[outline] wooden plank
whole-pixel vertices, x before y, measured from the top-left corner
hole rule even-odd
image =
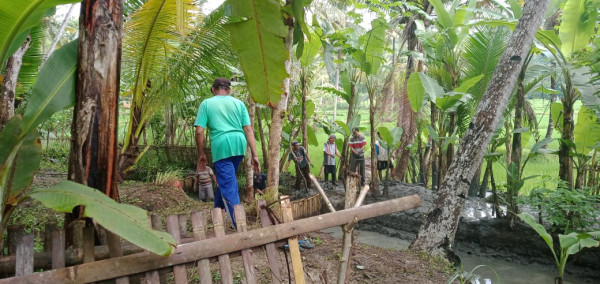
[[[269,243],[265,245],[266,254],[271,272],[271,283],[277,284],[281,284],[281,278],[279,261],[278,256],[278,251],[273,243]],[[262,199],[257,201],[258,203],[258,207],[260,211],[260,216],[261,224],[263,228],[268,227],[273,225],[269,217],[268,212],[266,206],[266,201]]]
[[[152,270],[154,271],[149,271],[145,273],[145,279],[147,284],[160,284],[161,282],[160,276],[158,270]],[[150,224],[153,229],[163,231],[163,227],[160,215],[151,215],[150,218]]]
[[[121,244],[121,238],[117,235],[109,231],[105,230],[102,230],[105,232],[106,236],[107,244],[109,248],[109,253],[111,258],[113,258],[123,256],[123,250]],[[125,276],[124,277],[120,277],[115,280],[115,284],[129,284],[129,277]]]
[[[187,237],[188,233],[187,232],[187,224],[188,218],[187,214],[179,214],[178,217],[179,222],[180,234],[181,238]]]
[[[215,235],[215,239],[213,239],[222,245],[231,245],[231,243],[225,242],[221,242],[220,239],[224,239],[226,238],[223,219],[222,212],[223,210],[219,208],[213,208],[212,212],[212,216],[213,228]],[[233,283],[233,279],[232,272],[230,264],[229,256],[226,254],[222,254],[218,256],[221,275],[222,283],[227,284]]]
[[[159,256],[148,252],[144,252],[111,259],[97,261],[90,264],[85,264],[59,269],[36,273],[18,278],[8,278],[0,279],[0,284],[9,283],[54,283],[85,283],[125,276],[176,265],[194,262],[199,259],[208,258],[263,245],[300,234],[319,230],[348,223],[354,219],[361,220],[419,207],[422,202],[417,194],[404,197],[340,211],[307,218],[288,223],[279,224],[246,232],[222,236],[218,239],[210,239],[179,245],[176,252],[168,257]],[[105,271],[110,271],[109,276]]]
[[[191,220],[192,222],[194,239],[197,241],[206,239],[206,216],[203,211],[196,211],[191,213]],[[199,279],[201,284],[212,283],[212,275],[210,269],[209,263],[209,259],[202,259],[198,261],[198,267]]]
[[[166,224],[167,232],[172,235],[175,240],[176,240],[177,244],[181,244],[181,240],[179,224],[179,219],[178,215],[169,215],[166,219]],[[175,284],[180,284],[187,283],[187,270],[185,265],[177,265],[173,267],[174,279]],[[175,254],[179,253],[176,250]]]
[[[34,250],[34,236],[32,235],[21,236],[20,240],[17,244],[16,251],[16,266],[15,275],[18,276],[32,274],[33,270]]]
[[[65,267],[65,231],[62,229],[58,229],[52,232],[52,269],[56,269]]]
[[[252,254],[252,249],[245,249],[241,251],[246,279],[246,283],[252,284],[256,283],[256,274],[254,268]],[[234,206],[234,215],[236,220],[237,228],[237,232],[245,232],[248,230],[246,220],[246,216],[243,205],[239,204]]]
[[[44,232],[44,241],[43,243],[44,247],[44,251],[49,252],[51,252],[53,243],[52,240],[52,236],[53,232],[57,229],[57,224],[55,223],[48,223],[43,227],[45,227]]]
[[[292,266],[294,277],[294,281],[298,284],[302,284],[306,283],[305,280],[303,266],[297,237],[290,237],[288,241],[290,256],[292,262]],[[293,222],[293,214],[290,201],[286,196],[281,196],[282,200],[281,201],[281,207],[283,216],[283,220],[285,223],[289,223]]]
[[[94,239],[94,227],[92,226],[86,226],[83,230],[83,262],[86,263],[93,262],[95,259],[95,255],[94,248],[95,250]]]

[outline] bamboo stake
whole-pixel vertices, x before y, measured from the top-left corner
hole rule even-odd
[[[215,235],[215,240],[221,239],[225,236],[225,231],[222,212],[223,210],[220,208],[213,208],[212,214],[213,228]],[[229,257],[226,253],[218,256],[218,258],[221,274],[222,279],[222,283],[228,284],[233,283],[233,279],[231,267]],[[228,245],[232,243],[226,242],[222,242],[221,244]]]
[[[241,251],[246,279],[246,283],[252,284],[256,283],[256,275],[254,269],[252,255],[252,249],[245,249]],[[234,215],[236,220],[238,232],[246,232],[247,228],[246,217],[243,205],[239,204],[234,205]]]
[[[179,226],[179,219],[178,215],[170,215],[166,217],[166,224],[167,232],[172,235],[178,244],[181,243],[181,232]],[[185,265],[178,265],[173,267],[174,280],[175,284],[183,283],[187,283],[187,270]]]
[[[316,179],[313,174],[309,174],[309,176],[315,186],[321,195],[326,204],[327,205],[330,212],[337,212],[328,198],[326,194]]]
[[[293,270],[295,283],[300,284],[304,284],[305,282],[303,266],[299,248],[298,240],[295,236],[288,239],[289,250],[292,262],[292,266]],[[281,201],[281,206],[283,217],[283,221],[286,223],[293,222],[293,214],[290,200],[287,198]],[[282,199],[288,196],[281,196]]]
[[[195,240],[197,241],[206,239],[206,218],[204,212],[200,211],[195,211],[197,212],[192,212],[191,216],[193,228],[193,235]],[[199,277],[200,283],[204,284],[208,283],[212,283],[212,276],[210,270],[209,263],[209,259],[202,259],[198,261],[198,267]]]

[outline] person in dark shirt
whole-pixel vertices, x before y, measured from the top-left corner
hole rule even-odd
[[[287,171],[290,161],[294,160],[296,167],[296,183],[295,187],[298,191],[300,188],[302,183],[305,182],[307,191],[311,186],[311,182],[309,176],[310,171],[309,164],[312,165],[312,163],[309,157],[307,152],[304,147],[300,146],[298,141],[292,141],[292,148],[287,162],[283,169],[283,172]]]
[[[263,194],[266,187],[267,174],[261,173],[255,173],[253,177],[253,186],[255,190],[255,191],[262,195]]]

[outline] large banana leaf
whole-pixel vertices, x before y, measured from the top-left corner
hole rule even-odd
[[[383,53],[385,46],[386,46],[385,35],[388,26],[384,19],[378,18],[371,22],[372,29],[363,35],[359,37],[360,49],[354,52],[353,57],[361,64],[360,69],[368,75],[377,74],[379,68],[384,60]]]
[[[309,67],[314,61],[321,48],[322,44],[321,40],[319,40],[318,35],[314,34],[311,36],[312,40],[304,43],[304,46],[302,55],[299,59],[301,66],[305,67]]]
[[[23,135],[31,131],[42,122],[47,120],[54,113],[73,105],[75,101],[75,86],[78,45],[78,40],[74,40],[52,53],[52,54],[42,68],[36,81],[23,116]]]
[[[407,83],[407,91],[409,99],[410,104],[413,111],[418,112],[422,107],[425,100],[425,95],[428,95],[431,100],[435,100],[436,98],[444,95],[444,91],[437,81],[432,78],[421,72],[411,74]]]
[[[31,184],[35,172],[38,168],[42,157],[42,151],[41,142],[37,131],[32,131],[24,138],[12,167],[17,174],[11,176],[6,185],[6,189],[8,194],[8,203],[16,207],[17,198],[23,190]]]
[[[23,41],[27,35],[27,30],[32,27],[38,24],[47,11],[58,5],[81,2],[78,0],[33,0],[29,1],[17,0],[0,0],[0,65],[9,57]]]
[[[597,120],[596,113],[592,110],[584,106],[582,106],[578,113],[577,120],[574,130],[574,138],[577,152],[586,155],[592,150],[592,146],[599,142],[600,142],[600,125]]]
[[[159,255],[166,256],[170,254],[176,245],[175,240],[167,233],[152,230],[148,224],[146,211],[140,208],[131,205],[118,203],[105,195],[99,191],[86,186],[68,181],[66,181],[52,187],[41,189],[37,188],[32,191],[28,196],[41,202],[46,206],[57,211],[67,213],[71,212],[74,206],[85,205],[84,216],[92,218],[106,229],[120,236],[138,246]]]
[[[560,49],[565,57],[569,58],[573,52],[580,50],[586,46],[595,32],[596,22],[598,17],[598,13],[596,9],[587,9],[587,6],[593,1],[587,0],[568,0],[566,3],[562,12],[562,20],[559,29],[559,36],[562,42]]]
[[[226,26],[231,35],[231,43],[239,58],[240,64],[245,76],[250,95],[255,102],[262,104],[275,104],[280,100],[284,92],[282,87],[284,79],[289,76],[285,68],[285,63],[289,58],[289,54],[285,46],[285,39],[289,30],[284,26],[280,3],[274,0],[230,0],[230,16],[237,21],[231,23]]]

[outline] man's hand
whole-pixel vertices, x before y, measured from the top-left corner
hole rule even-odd
[[[261,173],[261,168],[260,163],[258,157],[253,157],[252,162],[253,168],[256,173]]]
[[[206,168],[207,162],[207,158],[205,153],[203,152],[202,151],[199,155],[197,165],[196,171],[204,171]]]

